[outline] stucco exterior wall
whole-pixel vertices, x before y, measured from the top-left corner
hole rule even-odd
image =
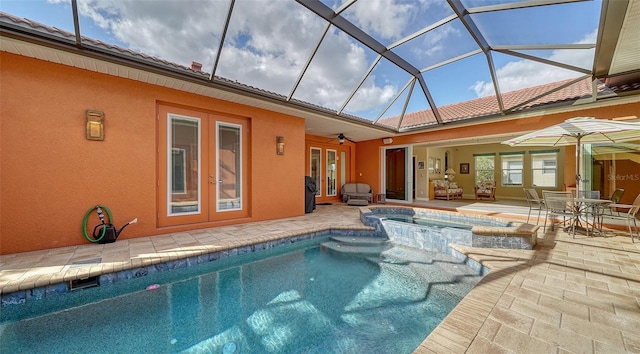
[[[97,204],[104,204],[111,209],[117,228],[137,216],[139,223],[126,229],[120,239],[226,224],[304,215],[305,133],[304,119],[121,78],[2,52],[0,58],[2,65],[0,119],[0,255],[86,243],[81,231],[82,218],[88,209]],[[246,158],[250,159],[249,184],[249,217],[238,220],[162,228],[157,227],[157,159],[157,107],[159,103],[250,118],[249,133],[250,147]],[[103,111],[105,115],[105,141],[87,141],[85,131],[85,113],[87,109]],[[286,152],[284,156],[275,155],[275,136],[285,136]]]

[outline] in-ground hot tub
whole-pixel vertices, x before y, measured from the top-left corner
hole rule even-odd
[[[393,242],[422,249],[450,253],[449,244],[455,244],[475,247],[513,249],[532,249],[536,243],[539,226],[482,215],[475,215],[439,210],[396,206],[372,206],[360,209],[361,220],[365,225],[374,227],[376,236],[387,237]]]

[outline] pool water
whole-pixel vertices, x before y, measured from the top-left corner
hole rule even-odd
[[[169,272],[95,288],[72,292],[67,295],[3,309],[0,320],[0,352],[68,353],[77,352],[106,353],[150,352],[157,353],[197,353],[204,352],[227,353],[411,353],[481,278],[476,272],[448,255],[409,248],[374,239],[334,237],[302,242]],[[156,290],[147,290],[148,285],[157,285]]]

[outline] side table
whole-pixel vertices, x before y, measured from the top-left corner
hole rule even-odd
[[[379,193],[375,194],[375,203],[378,204],[385,204],[386,202],[386,194],[384,193]]]

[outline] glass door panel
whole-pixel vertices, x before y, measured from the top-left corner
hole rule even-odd
[[[336,185],[337,181],[336,180],[337,174],[336,167],[337,169],[336,160],[336,150],[327,150],[326,154],[327,154],[326,162],[327,176],[327,187],[326,196],[337,196]]]
[[[209,137],[207,133],[209,121],[207,113],[160,105],[158,109],[158,145],[157,208],[158,226],[166,226],[205,222],[208,221],[209,205],[208,206],[209,190],[206,186],[207,181]]]
[[[340,155],[340,178],[339,185],[340,189],[341,187],[346,181],[346,172],[347,168],[346,163],[346,152],[341,150]]]
[[[316,183],[316,191],[315,196],[321,196],[322,187],[321,180],[322,182],[321,163],[321,149],[317,148],[310,148],[310,175]]]
[[[217,175],[217,211],[242,210],[242,158],[241,149],[242,143],[241,139],[242,133],[241,126],[222,123],[217,123],[217,160],[218,164]]]
[[[248,140],[246,135],[248,131],[249,124],[248,120],[238,117],[219,116],[210,114],[209,136],[215,137],[209,143],[209,197],[208,201],[210,205],[209,212],[209,220],[225,220],[241,218],[249,216],[247,200],[248,191],[246,187],[249,183],[247,173],[248,169]]]
[[[168,215],[180,215],[201,213],[201,201],[200,178],[201,167],[200,146],[200,133],[201,119],[176,115],[169,115],[168,136],[170,143],[167,153],[170,161],[167,165],[168,171],[167,195],[170,199],[168,206]]]

